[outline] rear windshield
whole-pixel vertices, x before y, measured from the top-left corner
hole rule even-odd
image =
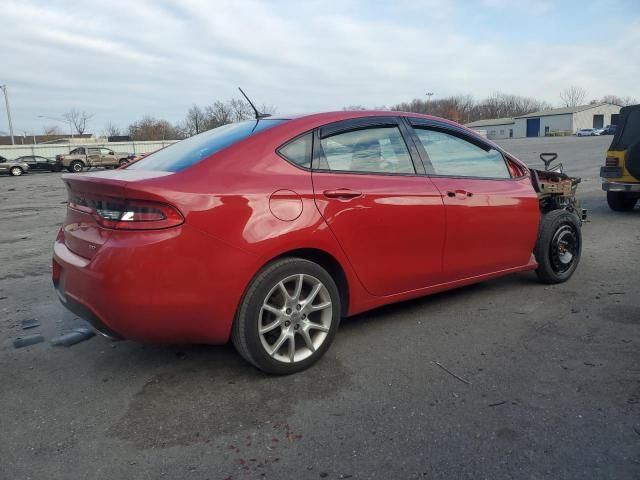
[[[205,158],[254,134],[287,121],[279,119],[261,119],[241,122],[225,125],[181,141],[154,153],[130,165],[126,169],[134,169],[177,172],[195,164]]]

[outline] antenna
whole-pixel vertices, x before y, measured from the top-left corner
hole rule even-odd
[[[257,120],[271,116],[270,114],[264,113],[259,112],[259,111],[252,102],[242,89],[239,86],[238,89],[250,105],[254,111],[256,120]]]

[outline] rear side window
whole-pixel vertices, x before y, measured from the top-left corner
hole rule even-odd
[[[261,119],[241,122],[225,125],[181,141],[147,156],[141,160],[130,165],[126,169],[133,169],[178,172],[197,163],[203,159],[254,134],[275,126],[286,121],[278,119]]]
[[[634,143],[640,140],[640,109],[636,110],[632,110],[627,117],[622,133],[619,144],[617,149],[622,150],[626,150]]]
[[[320,147],[319,169],[352,172],[398,174],[414,174],[415,170],[409,152],[398,127],[392,126],[363,129],[344,132],[320,140]]]
[[[311,168],[312,148],[312,132],[309,132],[290,141],[280,148],[278,149],[278,153],[286,159],[295,164],[305,168]]]
[[[511,178],[510,174],[502,154],[494,149],[486,150],[462,138],[435,130],[417,128],[415,131],[426,152],[436,175],[484,178]]]

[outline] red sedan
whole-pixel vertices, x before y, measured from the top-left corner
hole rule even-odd
[[[446,290],[515,272],[535,270],[544,283],[567,281],[578,264],[581,248],[580,219],[573,202],[545,193],[540,175],[506,152],[462,126],[437,118],[410,113],[357,111],[259,119],[223,126],[185,140],[118,170],[62,176],[69,193],[67,216],[54,245],[53,280],[62,303],[107,336],[150,342],[222,344],[231,339],[241,355],[258,369],[277,374],[293,373],[311,365],[327,350],[343,317],[387,304]]]

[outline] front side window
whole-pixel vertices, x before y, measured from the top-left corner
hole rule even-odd
[[[157,151],[136,162],[129,165],[126,169],[133,169],[177,172],[196,164],[205,158],[252,135],[280,124],[286,121],[282,119],[270,119],[244,121],[225,125],[191,137]]]
[[[85,152],[84,148],[80,147],[72,150],[70,152],[71,155],[84,155],[85,153]]]
[[[88,150],[88,154],[91,155],[98,155],[100,154],[100,150],[96,148],[89,148]]]
[[[439,131],[430,129],[416,128],[415,131],[426,152],[436,175],[487,178],[511,178],[502,154],[498,151],[490,148],[487,150],[460,137]]]
[[[355,130],[337,134],[320,140],[320,151],[319,168],[328,170],[393,174],[414,174],[415,170],[409,152],[398,127],[392,126]]]
[[[101,148],[100,150],[102,155],[108,155],[113,154],[115,153],[111,150],[106,148]]]

